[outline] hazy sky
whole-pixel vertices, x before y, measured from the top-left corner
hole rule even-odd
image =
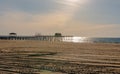
[[[64,34],[65,35],[71,35],[89,37],[120,37],[120,0],[0,0],[0,35],[6,35],[10,32],[15,32],[19,34],[20,35],[34,35],[35,33],[48,34],[54,34],[55,32],[59,32]]]

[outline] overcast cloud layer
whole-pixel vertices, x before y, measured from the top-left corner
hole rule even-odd
[[[56,32],[60,32],[64,34],[65,35],[71,35],[89,37],[120,37],[120,0],[0,0],[0,35],[6,35],[10,32],[15,32],[19,34],[20,35],[34,35],[35,33],[48,34],[53,34]]]

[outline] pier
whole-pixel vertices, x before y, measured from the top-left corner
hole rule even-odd
[[[55,35],[42,35],[28,36],[19,36],[15,33],[9,33],[9,35],[7,36],[0,36],[0,40],[34,40],[47,41],[67,41],[72,40],[73,36],[62,36],[61,33],[55,33]]]

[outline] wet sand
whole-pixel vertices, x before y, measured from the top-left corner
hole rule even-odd
[[[49,73],[54,74],[120,74],[120,44],[116,44],[112,43],[111,44],[107,43],[74,43],[60,42],[34,41],[7,41],[1,40],[0,43],[0,74],[51,74]]]

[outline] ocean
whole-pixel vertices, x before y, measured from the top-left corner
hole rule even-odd
[[[120,38],[99,38],[95,37],[97,38],[93,37],[89,38],[91,37],[72,37],[72,38],[65,40],[62,41],[68,42],[81,43],[120,43]]]

